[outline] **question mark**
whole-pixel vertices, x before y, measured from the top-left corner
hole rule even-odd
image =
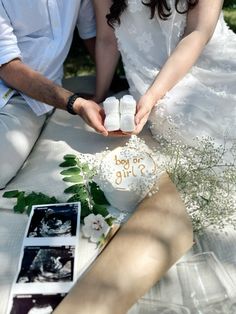
[[[143,176],[145,175],[144,169],[147,167],[145,165],[141,164],[137,167],[140,169],[142,177]]]

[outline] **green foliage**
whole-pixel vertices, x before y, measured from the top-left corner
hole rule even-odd
[[[59,167],[68,168],[61,171],[61,175],[63,176],[63,181],[71,183],[75,183],[64,190],[64,194],[72,194],[66,202],[81,202],[81,217],[82,219],[91,213],[100,214],[105,217],[109,214],[107,207],[109,204],[104,194],[98,186],[93,180],[95,174],[95,170],[90,168],[87,163],[82,163],[75,155],[69,154],[63,157],[64,160]],[[6,198],[16,198],[16,204],[14,207],[14,211],[18,213],[25,213],[29,214],[33,205],[48,204],[59,203],[60,201],[54,197],[51,197],[42,193],[31,192],[30,194],[23,191],[15,190],[11,191],[6,191],[2,196]],[[112,225],[112,217],[107,220]]]
[[[232,8],[236,7],[236,0],[224,0],[224,4],[223,7],[226,8]]]
[[[93,199],[96,204],[101,205],[109,205],[109,204],[106,198],[105,197],[104,193],[102,191],[96,183],[92,181],[93,182],[89,182],[90,189],[92,196],[93,194]]]
[[[20,193],[21,192],[17,190],[13,190],[11,191],[6,191],[3,195],[3,197],[8,198],[17,198]]]
[[[233,9],[229,9],[231,8],[224,9],[224,17],[226,22],[231,29],[236,33],[236,7],[235,8]],[[235,7],[236,5],[235,3]]]
[[[81,202],[81,213],[82,219],[91,213],[100,214],[105,217],[109,214],[106,207],[109,204],[105,197],[103,192],[93,180],[93,178],[96,172],[95,169],[92,168],[86,163],[81,162],[75,155],[67,155],[63,157],[65,161],[59,166],[63,167],[67,167],[69,168],[60,172],[64,176],[63,181],[72,183],[76,183],[66,188],[64,192],[66,194],[71,194],[73,195],[66,201],[70,202],[79,201]],[[73,162],[73,168],[71,166]]]
[[[30,192],[32,193],[27,193],[23,191],[14,190],[12,191],[8,191],[3,194],[3,197],[8,198],[16,198],[16,204],[13,208],[14,212],[19,213],[23,213],[30,214],[33,205],[48,204],[60,203],[59,202],[55,197],[51,197],[46,195],[42,193]]]

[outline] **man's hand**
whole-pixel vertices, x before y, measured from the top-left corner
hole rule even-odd
[[[81,116],[82,119],[89,125],[99,133],[107,137],[108,133],[103,124],[104,120],[104,115],[105,117],[104,111],[97,103],[91,100],[86,100],[82,98],[78,97],[74,103],[74,104],[73,108],[76,113]]]
[[[135,118],[136,127],[133,133],[133,134],[137,134],[141,132],[148,119],[150,113],[156,102],[152,96],[147,94],[144,94],[140,99],[138,102],[137,107]]]

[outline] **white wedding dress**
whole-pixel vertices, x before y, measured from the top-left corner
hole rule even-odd
[[[197,62],[183,79],[173,88],[166,95],[154,108],[150,116],[151,130],[154,136],[168,138],[181,139],[184,143],[192,145],[194,136],[212,137],[218,143],[222,143],[225,137],[229,140],[236,139],[236,35],[227,26],[221,14],[212,38],[206,46]],[[165,62],[180,40],[186,26],[186,14],[178,14],[174,8],[175,0],[170,0],[173,15],[167,20],[161,20],[156,13],[154,18],[150,20],[150,9],[142,4],[142,0],[127,0],[128,8],[121,16],[121,24],[116,27],[115,31],[122,57],[126,74],[130,87],[130,93],[138,100],[145,92],[153,81]],[[184,9],[185,5],[181,3],[180,10]]]

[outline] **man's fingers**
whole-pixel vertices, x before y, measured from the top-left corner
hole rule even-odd
[[[108,132],[105,128],[102,123],[101,118],[100,116],[96,117],[95,117],[91,119],[90,118],[90,123],[89,123],[95,130],[96,131],[99,133],[100,133],[105,136],[108,136]]]

